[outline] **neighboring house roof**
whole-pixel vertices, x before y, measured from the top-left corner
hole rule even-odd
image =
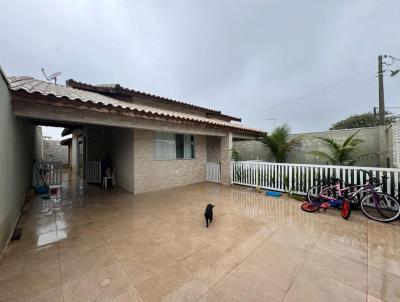
[[[63,137],[67,135],[69,135],[73,133],[73,129],[71,128],[64,128],[61,134],[62,138]]]
[[[66,138],[68,139],[64,139],[60,141],[60,145],[71,145],[72,143],[72,138]]]
[[[30,94],[38,93],[44,96],[52,96],[58,98],[67,98],[67,99],[81,102],[88,106],[92,104],[102,106],[106,108],[118,108],[134,112],[142,113],[150,117],[158,117],[171,119],[183,120],[202,123],[211,126],[223,127],[233,129],[240,131],[250,132],[256,134],[261,134],[265,131],[246,127],[240,124],[231,123],[226,121],[214,119],[176,111],[157,108],[128,102],[116,99],[102,94],[74,88],[67,86],[55,84],[25,76],[19,77],[11,76],[13,77],[7,77],[9,88],[13,91],[24,91]]]
[[[220,117],[230,119],[228,120],[241,122],[241,118],[235,117],[228,115],[223,114],[219,111],[195,105],[184,102],[171,99],[147,93],[123,87],[118,84],[99,84],[93,85],[76,81],[72,79],[66,80],[66,85],[75,88],[103,94],[106,94],[110,96],[126,96],[130,97],[135,96],[146,99],[166,104],[172,104],[176,106],[197,110]]]

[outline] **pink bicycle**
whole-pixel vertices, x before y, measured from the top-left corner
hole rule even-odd
[[[341,210],[341,214],[344,219],[348,219],[351,214],[351,207],[350,202],[345,196],[345,192],[351,189],[351,187],[343,188],[341,186],[341,180],[337,178],[332,178],[328,181],[318,181],[321,183],[308,190],[307,197],[308,201],[303,203],[301,206],[301,210],[308,212],[315,212],[321,209],[326,210],[331,207],[340,208]]]
[[[348,184],[344,187],[341,186],[342,182],[340,179],[334,178],[329,181],[325,181],[309,189],[307,196],[308,201],[302,204],[302,210],[309,212],[314,212],[322,208],[327,208],[326,202],[332,205],[341,206],[342,215],[345,219],[346,214],[351,215],[347,211],[347,206],[351,212],[351,204],[359,205],[364,215],[371,219],[382,222],[391,222],[400,218],[400,204],[398,200],[388,194],[380,192],[377,190],[382,184],[382,182],[378,182],[377,178],[372,176],[370,172],[363,170],[361,171],[368,175],[369,179],[363,185]],[[381,177],[385,179],[388,177]]]

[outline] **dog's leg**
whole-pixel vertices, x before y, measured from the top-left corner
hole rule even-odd
[[[206,214],[205,213],[206,226],[208,229],[208,219]]]

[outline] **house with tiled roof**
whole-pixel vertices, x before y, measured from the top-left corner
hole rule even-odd
[[[250,128],[240,124],[240,118],[227,115],[218,111],[122,87],[117,84],[107,84],[93,85],[79,82],[71,79],[66,81],[66,85],[60,85],[24,76],[2,77],[7,84],[15,116],[33,121],[37,124],[61,126],[65,127],[64,134],[74,134],[69,144],[73,171],[85,178],[89,182],[101,182],[98,172],[92,176],[95,165],[100,165],[103,158],[108,155],[115,171],[116,183],[130,192],[139,193],[193,183],[207,180],[207,163],[214,171],[208,171],[209,178],[221,183],[230,184],[230,166],[232,143],[233,139],[253,139],[262,135],[262,131]]]

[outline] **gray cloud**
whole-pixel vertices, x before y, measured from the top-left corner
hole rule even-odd
[[[40,68],[44,67],[50,72],[62,70],[62,81],[71,78],[90,83],[114,82],[129,87],[218,109],[230,114],[240,116],[247,125],[269,130],[273,124],[265,118],[276,118],[279,124],[287,122],[295,132],[326,130],[332,123],[350,114],[369,111],[377,104],[377,80],[371,79],[359,83],[350,84],[374,76],[379,53],[400,56],[400,43],[397,38],[400,25],[400,2],[394,0],[312,1],[131,1],[66,1],[14,1],[0,4],[0,42],[0,63],[9,75],[31,75],[42,79]],[[322,94],[283,106],[276,105],[309,94],[319,88],[360,73],[358,77]],[[398,106],[400,82],[399,78],[385,78],[386,101],[388,106]]]

